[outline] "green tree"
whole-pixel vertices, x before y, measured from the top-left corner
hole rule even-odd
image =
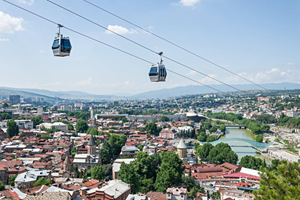
[[[7,122],[7,132],[11,138],[12,137],[18,135],[19,131],[19,128],[14,120],[10,120],[8,121]]]
[[[263,141],[263,136],[260,134],[256,136],[256,141],[262,143]]]
[[[197,139],[202,142],[206,142],[207,138],[207,136],[205,132],[200,132],[199,137],[198,135]]]
[[[1,180],[0,182],[0,191],[6,190],[5,189],[5,185]]]
[[[70,122],[68,125],[68,130],[71,130],[69,131],[74,130],[74,128],[72,124]]]
[[[92,129],[88,129],[86,133],[92,135],[98,135],[98,129],[96,128],[90,128]]]
[[[131,193],[134,194],[138,193],[140,190],[141,180],[140,176],[136,173],[134,169],[134,165],[133,163],[127,164],[125,164],[124,161],[121,165],[120,172],[119,170],[118,177],[119,179],[128,184],[130,184],[131,188]]]
[[[219,138],[215,135],[211,135],[207,138],[207,142],[212,142],[217,140]]]
[[[225,124],[221,124],[219,128],[220,131],[225,132],[226,131],[226,127]]]
[[[264,132],[268,132],[270,128],[270,126],[266,124],[263,124],[261,127],[261,131]]]
[[[210,150],[209,155],[207,158],[211,163],[218,164],[222,164],[226,162],[233,164],[236,164],[238,160],[238,158],[237,154],[234,153],[231,148],[227,143],[219,143]]]
[[[79,119],[76,124],[76,131],[81,133],[85,133],[88,129],[88,125],[86,121],[82,119]]]
[[[253,157],[254,156],[245,155],[247,156],[242,157],[242,158],[239,163],[240,166],[256,170],[260,170],[261,167],[266,167],[266,163],[262,159]]]
[[[164,152],[160,155],[162,155],[162,161],[160,170],[157,174],[155,185],[155,187],[158,191],[165,192],[167,188],[173,185],[178,185],[181,181],[182,176],[184,171],[184,167],[182,165],[182,161],[178,156],[178,155],[173,152]]]
[[[213,145],[210,143],[205,143],[203,146],[199,145],[198,147],[197,145],[196,151],[196,155],[198,155],[202,161],[203,158],[204,159],[206,159],[209,155],[210,151],[213,149]]]
[[[50,182],[51,184],[50,179],[45,180],[44,177],[42,177],[38,179],[33,185],[33,187],[35,187],[43,185],[50,186]]]
[[[156,125],[155,122],[152,122],[148,123],[145,127],[146,131],[150,134],[157,136],[159,135],[159,133]]]
[[[43,123],[43,121],[41,117],[42,116],[37,116],[39,117],[35,117],[31,118],[31,120],[33,123],[33,127],[36,128],[36,126],[42,123]]]
[[[213,192],[210,196],[215,199],[220,199],[221,197],[219,193],[217,192]]]
[[[17,176],[18,175],[13,175],[15,176],[10,177],[8,181],[8,182],[10,186],[14,186],[14,182]]]
[[[167,122],[171,120],[166,116],[162,116],[161,119],[162,122]]]
[[[214,126],[209,129],[210,133],[216,132],[218,128],[215,124]]]
[[[102,166],[95,166],[91,171],[91,178],[101,181],[103,181],[105,178],[105,173]]]
[[[124,116],[121,120],[123,123],[130,121],[125,117]]]
[[[284,161],[278,166],[277,170],[270,171],[266,169],[263,169],[261,175],[262,180],[260,182],[260,187],[258,191],[254,191],[255,199],[258,200],[268,200],[272,199],[276,200],[283,199],[287,200],[294,199],[299,199],[300,195],[300,183],[299,179],[300,175],[300,165],[296,162],[292,163],[288,163]]]

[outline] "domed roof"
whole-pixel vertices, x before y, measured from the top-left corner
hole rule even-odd
[[[194,117],[198,115],[192,111],[189,112],[185,115],[188,117]]]
[[[177,147],[179,149],[187,149],[187,148],[183,140],[184,139],[181,139]]]

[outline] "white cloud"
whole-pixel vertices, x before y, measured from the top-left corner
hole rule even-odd
[[[45,53],[46,52],[42,50],[38,51],[41,53]]]
[[[91,77],[85,80],[80,81],[75,83],[75,85],[80,86],[86,86],[94,84],[92,82],[93,78]]]
[[[19,2],[24,4],[31,5],[34,3],[34,0],[19,0]]]
[[[148,29],[154,29],[154,27],[153,26],[149,26]]]
[[[195,4],[199,3],[201,1],[199,0],[180,0],[180,2],[178,2],[184,6],[188,7],[192,7],[196,5]]]
[[[193,76],[197,74],[197,72],[193,70],[190,71],[190,72],[185,75]]]
[[[124,27],[116,25],[109,25],[107,29],[111,30],[111,31],[106,30],[105,33],[108,34],[115,34],[111,32],[112,31],[121,35],[130,34],[135,34],[139,33],[136,31],[137,30],[131,29],[130,30]]]
[[[2,39],[0,37],[0,42],[8,42],[10,40],[8,39],[4,39],[6,38]]]
[[[0,11],[0,32],[5,33],[14,33],[14,31],[20,31],[25,30],[22,26],[23,20],[24,22],[23,18],[18,18],[12,17],[8,14],[6,14]]]
[[[289,62],[286,64],[291,66],[292,65],[296,65],[296,63]]]

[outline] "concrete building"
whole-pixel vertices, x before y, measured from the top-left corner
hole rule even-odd
[[[41,129],[39,130],[43,129],[43,128],[56,130],[57,129],[61,131],[68,131],[68,125],[61,122],[54,122],[56,123],[51,124],[53,123],[43,123],[37,126],[37,128]]]
[[[20,102],[20,95],[10,95],[9,97],[9,101],[13,103],[11,104],[19,104]]]
[[[33,126],[33,122],[30,120],[15,120],[16,124],[18,125],[19,129],[23,129],[30,130],[34,128]]]
[[[120,157],[129,156],[133,158],[135,156],[139,153],[139,149],[137,147],[133,146],[123,146],[121,150]]]
[[[188,192],[187,187],[183,187],[179,186],[179,187],[174,186],[172,187],[167,189],[166,194],[167,192],[166,199],[167,200],[187,200],[187,196]]]
[[[173,129],[170,129],[166,128],[168,129],[164,129],[159,133],[159,137],[161,138],[168,139],[176,139],[178,137],[178,133],[177,131]]]
[[[28,169],[31,170],[20,174],[19,173],[15,180],[15,187],[19,189],[26,189],[32,187],[33,187],[33,185],[39,178],[44,177],[45,179],[49,179],[50,177],[50,170],[42,170]]]
[[[125,200],[131,192],[131,190],[130,185],[123,182],[119,180],[112,180],[104,184],[102,188],[100,188],[96,187],[96,188],[88,190],[85,195],[88,199],[92,199],[111,200]]]

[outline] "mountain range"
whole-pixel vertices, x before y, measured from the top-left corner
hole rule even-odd
[[[176,87],[168,89],[163,89],[145,92],[129,96],[109,95],[99,95],[78,91],[53,91],[37,89],[18,88],[0,87],[0,97],[7,97],[10,95],[14,95],[18,94],[22,97],[36,98],[41,97],[45,99],[46,101],[53,102],[58,99],[68,99],[101,100],[105,100],[136,99],[142,99],[165,98],[186,95],[212,93],[217,92],[210,88],[204,86],[196,85],[190,85],[188,86],[184,86]],[[270,90],[289,90],[300,89],[300,84],[294,83],[285,82],[283,83],[273,83],[261,84],[261,86]],[[238,84],[233,86],[241,90],[256,90],[261,88],[255,85],[247,84]],[[225,92],[231,92],[235,90],[225,85],[210,85],[218,90]]]

